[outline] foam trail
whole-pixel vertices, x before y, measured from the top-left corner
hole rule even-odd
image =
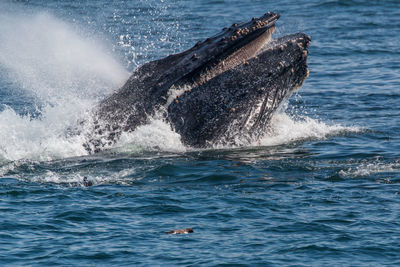
[[[39,105],[43,106],[40,119],[32,119],[29,115],[21,116],[8,107],[0,113],[0,160],[19,160],[23,159],[46,160],[87,154],[80,144],[84,143],[81,137],[66,138],[65,129],[76,122],[100,97],[121,86],[128,76],[127,71],[114,59],[108,54],[99,41],[81,34],[64,22],[46,13],[41,12],[32,14],[13,13],[0,13],[0,66],[7,71],[7,78],[23,90],[34,95],[39,103],[21,103],[28,105]]]

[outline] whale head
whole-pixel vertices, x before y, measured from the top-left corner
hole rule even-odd
[[[295,88],[299,87],[308,75],[306,63],[310,39],[307,35],[300,33],[271,40],[279,14],[268,12],[262,16],[243,23],[236,23],[207,39],[180,53],[171,55],[145,64],[135,70],[123,87],[99,103],[94,112],[93,130],[89,130],[89,140],[85,146],[88,151],[97,151],[112,146],[123,132],[133,131],[139,126],[147,123],[149,117],[161,115],[181,137],[184,144],[196,147],[208,147],[220,144],[242,144],[243,140],[256,140],[263,134],[273,113],[284,99],[288,98]]]

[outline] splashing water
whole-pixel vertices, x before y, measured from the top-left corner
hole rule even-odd
[[[271,124],[269,130],[258,143],[258,145],[268,146],[272,146],[290,143],[298,140],[311,139],[324,139],[331,135],[347,132],[352,132],[356,133],[362,131],[362,129],[355,127],[347,127],[336,124],[334,125],[329,125],[316,119],[308,118],[310,117],[300,116],[292,117],[282,111],[280,111],[273,116],[271,120]]]
[[[34,95],[38,103],[25,103],[31,105],[42,105],[40,119],[33,119],[29,114],[22,116],[7,106],[0,114],[0,159],[7,160],[31,159],[48,160],[54,158],[83,155],[87,152],[81,147],[83,137],[66,138],[64,133],[67,127],[74,124],[81,115],[103,95],[120,86],[126,79],[128,74],[120,64],[110,56],[97,40],[89,39],[76,33],[73,28],[60,20],[46,13],[27,14],[0,14],[0,66],[7,70],[8,79],[17,84],[25,91]]]
[[[132,152],[146,150],[146,151],[157,150],[173,152],[183,152],[187,149],[185,147],[181,142],[180,135],[173,131],[170,126],[162,120],[158,119],[151,119],[149,124],[140,126],[132,133],[123,133],[120,139],[115,146],[115,150],[119,152]]]
[[[7,77],[25,91],[33,94],[41,107],[39,118],[19,114],[10,107],[6,107],[0,114],[0,161],[35,160],[47,160],[86,155],[87,152],[82,145],[86,141],[84,135],[69,136],[65,134],[67,128],[76,123],[103,96],[120,87],[128,77],[127,71],[110,55],[100,41],[77,32],[83,32],[47,13],[40,12],[32,14],[0,14],[0,66],[7,70]],[[312,138],[324,138],[328,135],[344,131],[357,131],[357,128],[348,128],[338,125],[330,126],[322,122],[306,117],[296,119],[282,112],[273,117],[270,131],[256,145],[270,146],[283,144],[301,139]],[[172,130],[170,126],[161,120],[153,119],[150,124],[141,126],[134,133],[124,133],[112,151],[134,153],[138,151],[155,150],[181,152],[186,150],[180,140],[180,136]],[[33,105],[37,103],[26,103]]]
[[[63,104],[69,97],[74,97],[73,101],[78,101],[78,97],[88,100],[99,95],[103,95],[112,89],[118,87],[127,77],[127,72],[107,53],[98,40],[89,39],[79,35],[69,25],[46,13],[40,13],[32,15],[0,15],[0,61],[3,66],[10,71],[11,77],[25,89],[33,91],[40,100],[56,104]]]

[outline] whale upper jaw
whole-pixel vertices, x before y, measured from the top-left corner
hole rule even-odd
[[[149,62],[136,69],[123,87],[99,103],[93,111],[91,130],[87,130],[89,139],[85,146],[88,151],[95,152],[112,146],[124,132],[134,131],[139,125],[147,124],[149,118],[163,110],[165,120],[169,122],[174,130],[180,134],[184,144],[196,147],[208,147],[217,144],[239,144],[235,140],[245,137],[249,139],[257,139],[264,131],[272,114],[283,100],[289,96],[294,89],[301,85],[308,73],[306,62],[310,38],[304,34],[289,35],[275,40],[270,40],[279,14],[269,12],[258,18],[254,18],[248,22],[235,24],[216,35],[196,44],[188,50],[157,60]]]
[[[274,30],[276,21],[279,19],[280,15],[276,13],[268,12],[261,17],[255,18],[248,22],[232,24],[229,28],[223,28],[221,32],[209,38],[202,42],[198,42],[191,48],[177,55],[183,58],[180,61],[175,67],[178,72],[182,66],[184,70],[180,72],[187,73],[174,82],[175,86],[192,82],[203,83],[209,79],[218,75],[231,68],[256,55],[265,44],[269,41]]]
[[[262,16],[243,23],[235,23],[227,28],[223,28],[221,32],[203,41],[197,42],[192,48],[177,54],[171,55],[162,60],[170,61],[170,68],[166,69],[158,79],[158,87],[154,95],[162,98],[171,87],[184,86],[188,84],[198,83],[202,83],[239,64],[247,59],[253,57],[262,48],[265,43],[269,41],[274,30],[276,21],[279,19],[280,15],[276,13],[268,12]]]

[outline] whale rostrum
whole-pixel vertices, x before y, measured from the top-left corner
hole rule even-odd
[[[308,75],[307,58],[310,39],[306,34],[298,33],[271,40],[279,14],[269,12],[258,18],[254,18],[247,22],[233,25],[216,35],[196,44],[188,50],[149,62],[136,69],[121,88],[100,102],[92,111],[93,121],[89,137],[85,147],[89,152],[96,152],[111,146],[117,141],[123,132],[133,131],[139,126],[147,123],[152,116],[161,116],[181,137],[182,142],[187,146],[203,148],[218,145],[240,145],[244,140],[253,141],[259,139],[265,131],[273,114],[283,100],[288,98],[295,89],[301,86]]]

